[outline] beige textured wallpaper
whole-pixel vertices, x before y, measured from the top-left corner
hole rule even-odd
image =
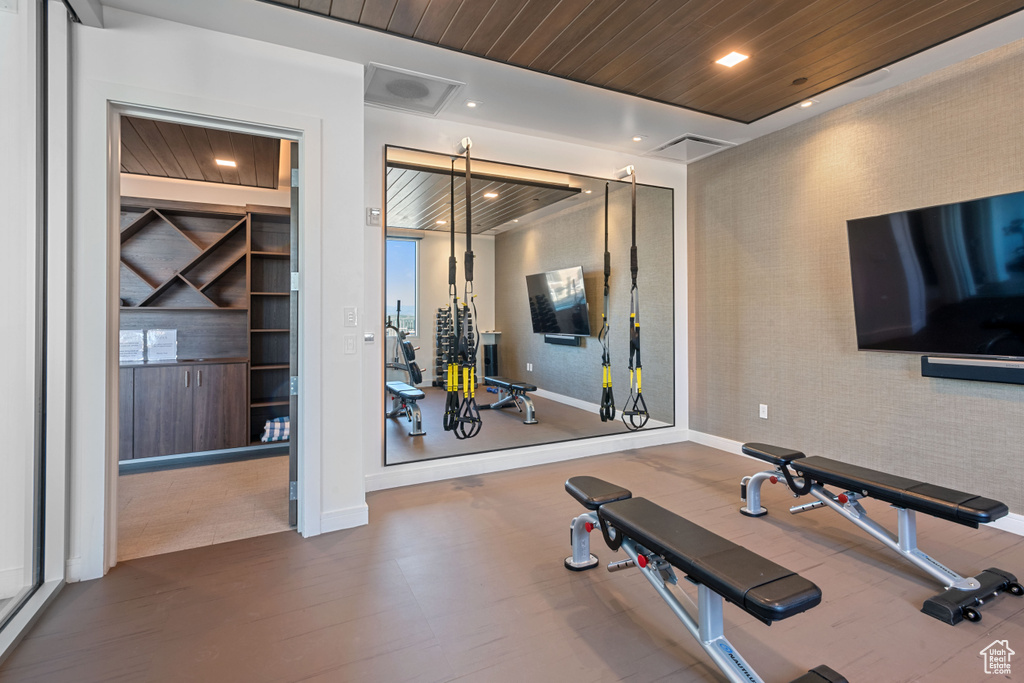
[[[601,346],[598,341],[603,303],[604,198],[596,195],[525,227],[498,235],[495,242],[495,324],[502,333],[499,345],[499,369],[502,374],[533,383],[543,389],[598,405],[601,397]],[[670,424],[674,421],[673,235],[673,190],[640,186],[637,191],[638,289],[641,295],[641,345],[643,368],[643,393],[652,418]],[[541,334],[533,334],[525,279],[525,275],[582,265],[592,335],[579,347],[558,346],[545,343]],[[628,395],[628,342],[630,274],[630,188],[623,184],[612,188],[609,201],[609,238],[612,263],[610,305],[613,388],[618,411]],[[526,362],[533,363],[533,373],[526,372]]]
[[[690,428],[732,440],[769,442],[1000,499],[1015,512],[1024,514],[1024,386],[921,377],[919,355],[857,351],[846,230],[849,219],[1024,190],[1024,40],[689,165],[688,189],[690,389]],[[769,404],[769,420],[758,419],[758,403]]]

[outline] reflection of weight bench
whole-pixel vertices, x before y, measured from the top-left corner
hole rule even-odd
[[[537,390],[537,386],[502,377],[484,377],[485,385],[497,387],[499,400],[488,405],[480,405],[479,409],[499,409],[514,405],[522,412],[525,404],[525,415],[524,424],[537,424],[532,399],[526,394]]]
[[[386,418],[398,417],[403,415],[412,422],[412,428],[409,435],[414,436],[423,435],[421,411],[416,402],[425,398],[424,392],[408,384],[398,381],[386,382],[386,391],[392,398],[392,408],[386,412]]]

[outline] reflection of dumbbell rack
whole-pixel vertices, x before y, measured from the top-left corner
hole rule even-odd
[[[457,353],[457,348],[453,346],[451,313],[449,308],[439,308],[436,315],[435,342],[435,379],[432,383],[433,386],[445,388],[447,384],[447,369],[450,358],[454,361]],[[464,305],[458,310],[460,328],[466,326],[468,342],[471,347],[475,345],[475,329],[469,307]],[[461,373],[458,377],[460,388],[462,383]]]
[[[435,332],[435,368],[433,386],[443,388],[447,386],[447,366],[450,351],[449,346],[452,330],[451,313],[449,307],[442,307],[437,309]]]

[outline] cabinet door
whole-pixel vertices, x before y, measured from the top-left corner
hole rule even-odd
[[[194,440],[194,451],[202,451],[247,446],[246,422],[248,401],[246,382],[247,368],[245,363],[195,365]]]
[[[193,393],[194,371],[192,366],[176,366],[135,367],[134,374],[134,458],[140,458],[191,452],[193,440]]]

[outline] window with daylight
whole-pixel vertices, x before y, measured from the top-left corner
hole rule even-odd
[[[411,239],[387,238],[386,245],[385,315],[391,318],[399,329],[413,337],[418,337],[416,296],[417,292],[417,241]]]

